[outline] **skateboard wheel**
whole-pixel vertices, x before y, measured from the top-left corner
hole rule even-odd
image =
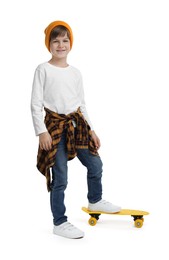
[[[91,217],[88,222],[90,224],[88,225],[95,226],[97,222],[97,219],[93,217]]]
[[[135,222],[135,227],[137,228],[141,228],[143,225],[143,220],[141,219],[136,219]]]

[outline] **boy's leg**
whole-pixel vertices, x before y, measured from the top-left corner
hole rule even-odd
[[[53,216],[53,219],[54,225],[59,225],[67,221],[67,216],[65,216],[65,212],[66,210],[64,202],[64,192],[67,186],[67,159],[66,138],[66,132],[64,131],[62,135],[61,141],[59,142],[56,155],[55,164],[52,168],[52,180],[50,198],[51,208]]]
[[[91,211],[95,211],[114,212],[119,212],[121,209],[121,207],[114,205],[106,200],[102,200],[102,186],[101,182],[102,174],[102,162],[99,156],[96,156],[92,155],[88,149],[79,149],[77,153],[77,156],[84,166],[86,166],[88,171],[87,173],[88,191],[88,198],[89,202],[88,207]]]
[[[53,215],[54,221],[53,219],[54,225],[53,232],[54,234],[68,238],[80,238],[84,237],[84,232],[77,228],[67,221],[67,216],[65,216],[65,210],[66,210],[64,202],[64,192],[67,186],[67,161],[68,161],[67,157],[66,136],[66,131],[64,131],[62,135],[61,141],[59,142],[57,151],[56,155],[55,164],[52,168],[52,173],[53,179],[52,177],[51,191],[50,198],[51,204],[51,208]]]
[[[88,194],[87,196],[90,203],[95,203],[101,200],[102,198],[102,185],[101,181],[102,175],[102,167],[103,165],[101,160],[99,156],[96,156],[90,153],[91,152],[87,149],[78,149],[77,152],[77,156],[78,158],[85,167],[87,167],[87,178],[88,190]]]

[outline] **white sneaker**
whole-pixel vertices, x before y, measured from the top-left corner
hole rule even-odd
[[[100,200],[99,202],[95,203],[89,203],[88,205],[88,209],[92,211],[102,211],[108,213],[115,213],[120,211],[121,209],[121,207],[114,205],[111,203],[104,200]]]
[[[82,238],[84,237],[84,232],[80,230],[74,226],[70,223],[69,222],[65,222],[60,225],[56,226],[55,224],[54,226],[53,233],[60,236],[73,239]]]

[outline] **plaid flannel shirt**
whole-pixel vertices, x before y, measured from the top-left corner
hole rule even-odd
[[[95,148],[94,143],[92,139],[90,127],[87,122],[84,118],[79,107],[76,112],[71,113],[67,115],[63,114],[59,114],[52,111],[46,108],[45,107],[46,114],[45,119],[45,123],[48,131],[52,138],[52,148],[48,151],[43,150],[39,147],[38,151],[37,160],[37,167],[40,172],[46,177],[47,183],[47,188],[50,192],[51,177],[50,173],[50,169],[55,163],[55,158],[57,151],[57,146],[61,139],[62,133],[66,128],[67,132],[67,142],[68,160],[73,159],[77,154],[76,149],[88,149],[94,155],[98,155],[97,149]],[[73,120],[76,124],[76,129],[73,124]]]

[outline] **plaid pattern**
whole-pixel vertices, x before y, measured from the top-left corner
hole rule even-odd
[[[50,168],[54,165],[55,161],[55,157],[57,152],[57,146],[61,139],[62,133],[67,128],[67,142],[68,160],[73,159],[77,154],[76,149],[89,149],[92,154],[98,155],[97,149],[95,148],[94,143],[92,139],[90,127],[87,122],[84,118],[79,107],[76,112],[67,115],[63,114],[58,114],[46,108],[45,107],[46,114],[45,119],[45,123],[48,130],[52,138],[52,146],[51,150],[47,151],[38,149],[37,161],[37,167],[40,172],[46,177],[47,183],[47,188],[49,192],[50,190],[51,179],[50,172]],[[76,125],[76,132],[72,122],[75,121]]]

